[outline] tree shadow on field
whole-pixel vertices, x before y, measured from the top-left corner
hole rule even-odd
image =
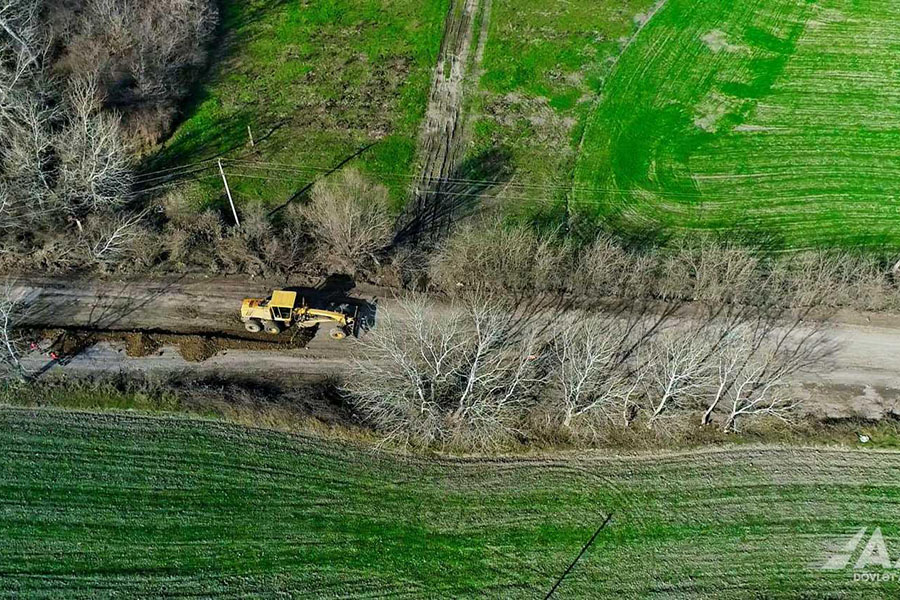
[[[339,171],[350,162],[361,156],[380,142],[377,140],[362,146],[336,163],[327,171],[311,180],[305,185],[294,193],[284,202],[271,210],[267,216],[270,217],[279,212],[292,203],[298,201],[306,199],[311,191],[317,183],[329,177]]]
[[[713,231],[708,234],[712,240],[724,246],[730,245],[745,248],[761,254],[766,254],[780,251],[788,248],[788,243],[783,233],[775,227],[766,225],[746,218],[740,218],[725,229]]]
[[[287,4],[287,0],[267,0],[243,2],[232,0],[216,0],[220,17],[215,31],[206,49],[208,56],[205,66],[195,76],[186,98],[180,104],[177,117],[172,123],[165,143],[154,153],[144,158],[137,174],[153,172],[182,165],[188,162],[208,161],[225,155],[247,144],[247,127],[251,125],[257,145],[287,123],[284,117],[260,112],[257,107],[243,107],[224,118],[219,119],[210,127],[184,132],[179,129],[196,114],[202,105],[212,97],[210,92],[220,80],[234,70],[233,62],[237,57],[236,49],[264,33],[252,32],[253,26],[272,12]],[[257,130],[263,133],[257,137]]]
[[[434,244],[447,234],[455,222],[476,212],[482,201],[510,180],[513,172],[511,151],[502,147],[494,147],[462,162],[448,178],[422,181],[416,195],[398,221],[393,242],[394,246],[419,243]]]
[[[605,235],[617,241],[624,249],[638,252],[651,250],[663,247],[670,243],[673,236],[660,223],[646,222],[636,223],[618,215],[602,217],[597,220],[580,220],[576,222],[572,232],[577,239],[589,242],[595,239],[599,235]]]

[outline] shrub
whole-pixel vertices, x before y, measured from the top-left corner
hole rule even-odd
[[[317,244],[321,260],[332,261],[339,267],[353,272],[363,270],[374,264],[378,264],[380,255],[390,246],[393,235],[393,220],[389,211],[388,192],[386,188],[371,182],[357,171],[348,168],[333,179],[327,179],[320,182],[313,189],[311,199],[304,212],[309,223],[309,232]]]

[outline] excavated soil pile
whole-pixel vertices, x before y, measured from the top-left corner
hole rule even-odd
[[[127,356],[134,358],[147,357],[161,351],[162,347],[174,347],[187,362],[202,362],[221,352],[231,349],[265,351],[298,349],[305,347],[316,332],[301,330],[274,336],[262,333],[258,334],[242,333],[233,335],[211,334],[182,334],[139,331],[124,332],[112,331],[89,331],[73,329],[48,329],[27,331],[27,339],[40,340],[40,350],[61,359],[75,356],[97,343],[104,342],[123,347]]]
[[[129,333],[124,336],[126,354],[130,357],[145,357],[151,355],[160,348],[159,342],[151,335],[139,332],[137,333]]]

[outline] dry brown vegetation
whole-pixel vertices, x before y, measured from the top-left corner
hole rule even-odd
[[[122,115],[126,136],[140,147],[147,147],[157,142],[169,131],[180,104],[189,94],[193,79],[208,60],[206,48],[218,23],[217,4],[208,0],[140,1],[108,0],[46,0],[42,8],[54,42],[62,48],[52,70],[66,78],[84,78],[96,80],[106,108],[113,108]]]
[[[813,252],[777,257],[708,240],[695,245],[633,249],[604,234],[583,247],[529,229],[489,224],[463,226],[434,253],[428,270],[433,292],[442,292],[450,305],[438,308],[420,298],[401,303],[400,315],[385,315],[361,343],[369,360],[359,362],[347,392],[370,422],[390,439],[412,444],[485,448],[506,444],[512,439],[562,440],[577,443],[620,436],[622,431],[646,428],[657,434],[683,430],[686,422],[732,432],[758,420],[790,420],[799,406],[787,383],[797,372],[818,367],[833,349],[823,332],[828,311],[841,305],[878,310],[897,305],[900,291],[889,268],[862,254]]]
[[[317,243],[320,260],[326,263],[334,263],[339,268],[353,273],[377,264],[392,241],[394,230],[394,223],[389,210],[388,190],[384,187],[373,183],[356,170],[346,169],[332,179],[321,180],[313,189],[310,201],[305,208],[310,233]]]
[[[154,245],[145,210],[133,207],[133,168],[136,132],[152,143],[168,128],[176,104],[186,95],[191,74],[205,59],[203,49],[217,21],[214,7],[206,0],[189,0],[173,3],[143,2],[128,4],[120,0],[1,0],[0,9],[0,122],[4,136],[0,140],[0,255],[6,271],[96,269],[107,271],[126,265],[148,266],[159,254],[145,251]]]
[[[554,235],[542,235],[525,226],[506,227],[496,221],[461,226],[432,256],[428,270],[429,279],[438,290],[451,294],[489,282],[510,294],[565,294],[582,301],[638,299],[684,302],[704,301],[755,305],[775,303],[796,308],[849,308],[872,311],[900,310],[900,275],[892,266],[894,262],[873,252],[838,250],[814,250],[775,255],[709,238],[663,246],[633,248],[610,235],[601,233],[588,244],[578,245]]]

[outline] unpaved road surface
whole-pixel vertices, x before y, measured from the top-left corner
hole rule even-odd
[[[184,370],[317,376],[336,372],[347,363],[351,341],[334,341],[323,331],[292,335],[289,331],[275,338],[262,334],[250,334],[244,331],[239,315],[240,302],[247,296],[264,297],[274,288],[294,289],[317,306],[328,308],[343,305],[359,311],[360,320],[373,322],[377,309],[377,290],[356,289],[352,295],[346,287],[334,287],[320,281],[317,286],[286,286],[283,281],[253,281],[246,278],[172,278],[132,281],[70,281],[47,278],[19,279],[13,292],[28,307],[21,324],[25,328],[34,328],[28,343],[35,343],[39,348],[26,356],[26,367],[35,372],[95,372],[125,369],[152,371]],[[135,333],[151,341],[150,348],[136,356],[129,348]],[[210,348],[198,354],[194,348],[199,344]],[[65,341],[49,346],[50,338],[61,339]]]
[[[21,279],[14,291],[28,306],[24,325],[45,330],[60,329],[81,334],[94,331],[104,332],[69,356],[50,357],[46,346],[27,355],[25,366],[40,373],[84,373],[122,370],[263,373],[270,377],[319,376],[338,373],[347,366],[355,346],[353,339],[334,341],[321,331],[311,338],[289,340],[287,332],[275,340],[250,336],[244,332],[237,313],[245,296],[265,296],[272,288],[289,287],[282,282],[236,278],[174,278],[134,281],[68,281],[49,278]],[[796,379],[811,411],[823,417],[851,417],[879,418],[892,414],[900,416],[900,315],[841,313],[827,331],[830,338],[838,345],[835,353],[819,372],[802,374]],[[293,288],[316,303],[336,302],[359,307],[368,323],[377,323],[379,310],[391,310],[391,290],[314,282]],[[210,354],[185,358],[178,336],[211,340],[216,344]],[[156,341],[137,355],[128,349],[136,332]]]

